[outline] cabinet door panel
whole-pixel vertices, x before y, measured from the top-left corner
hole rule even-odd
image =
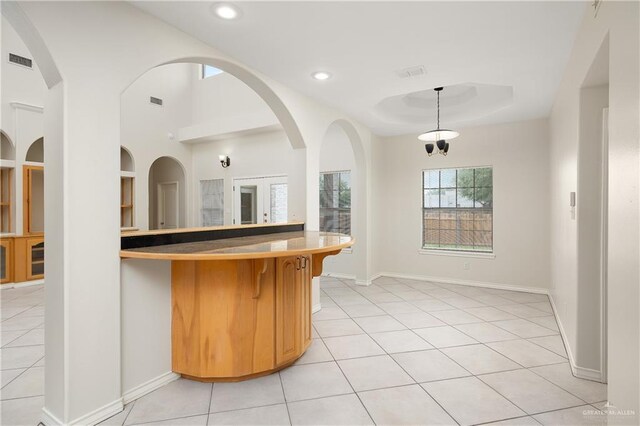
[[[301,287],[300,259],[296,257],[288,257],[284,258],[278,258],[276,270],[277,275],[276,284],[276,362],[278,366],[293,360],[298,357],[301,351],[301,324],[300,320],[301,312]]]
[[[302,340],[303,350],[310,345],[312,337],[312,274],[311,257],[304,257],[303,263],[304,267],[301,271],[302,309],[301,308],[302,315],[301,324],[303,325],[302,330]]]

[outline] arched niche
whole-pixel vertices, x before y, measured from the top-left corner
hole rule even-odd
[[[135,163],[132,155],[130,151],[121,145],[120,150],[120,168],[121,172],[135,172]]]
[[[149,170],[148,181],[148,195],[149,229],[169,229],[185,227],[187,211],[186,208],[186,194],[187,190],[186,185],[185,170],[182,164],[176,158],[165,156],[157,159],[153,162]]]
[[[11,140],[5,132],[0,130],[0,158],[3,160],[8,160],[15,161],[15,147]]]
[[[25,157],[25,161],[29,162],[44,163],[44,138],[42,137],[32,143],[29,148],[27,152]]]

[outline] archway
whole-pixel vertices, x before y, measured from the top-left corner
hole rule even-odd
[[[30,162],[40,163],[44,163],[44,138],[42,137],[32,143],[28,149],[25,157],[25,161]]]
[[[216,68],[232,75],[249,87],[262,98],[265,103],[269,106],[280,122],[293,148],[298,149],[305,148],[306,146],[297,123],[289,110],[279,95],[263,80],[245,68],[231,61],[220,58],[208,57],[180,57],[156,65],[141,73],[124,88],[122,94],[138,79],[152,69],[164,65],[180,63],[189,63],[207,65]]]
[[[368,248],[367,169],[366,159],[361,137],[352,123],[343,119],[338,119],[329,125],[323,138],[320,153],[320,229],[335,232],[350,233],[357,241],[352,251],[328,260],[325,269],[330,275],[353,279],[360,284],[366,284],[368,276],[367,264]],[[330,197],[329,191],[334,191]]]
[[[120,148],[120,168],[121,172],[135,172],[135,164],[133,156],[129,150],[122,145]]]
[[[4,131],[0,130],[0,143],[1,141],[0,150],[0,159],[4,160],[15,161],[15,146],[11,140],[8,136]]]
[[[182,227],[186,227],[186,186],[185,171],[183,166],[177,159],[170,157],[160,157],[154,161],[149,170],[149,176],[148,180],[149,186],[148,192],[149,202],[149,229],[169,229]]]

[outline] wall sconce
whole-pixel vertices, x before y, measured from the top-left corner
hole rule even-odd
[[[229,156],[225,155],[219,155],[219,159],[221,164],[223,168],[226,168],[230,166],[230,160]]]

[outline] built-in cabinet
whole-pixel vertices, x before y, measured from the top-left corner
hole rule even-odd
[[[10,233],[12,229],[12,201],[13,179],[13,168],[7,167],[0,167],[0,233]]]
[[[198,380],[213,380],[246,378],[275,371],[291,363],[301,356],[311,343],[311,293],[312,267],[311,256],[292,256],[288,257],[229,261],[172,261],[172,367],[173,371]]]
[[[13,270],[14,266],[13,261],[13,239],[0,239],[0,284],[8,283],[13,281]]]
[[[44,265],[45,247],[43,235],[34,235],[30,236],[21,236],[3,237],[0,241],[1,253],[0,264],[2,268],[0,283],[21,282],[40,279],[44,278]]]
[[[44,166],[25,165],[23,168],[23,230],[24,234],[42,234],[44,231]]]
[[[121,228],[125,229],[134,227],[134,177],[130,176],[121,176]]]

